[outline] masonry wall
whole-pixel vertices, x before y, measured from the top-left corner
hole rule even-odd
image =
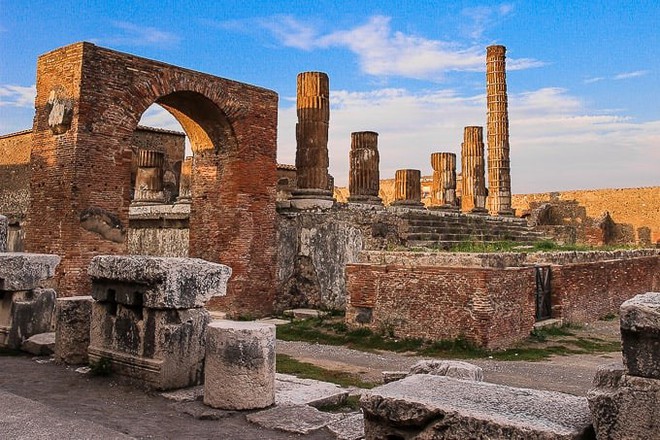
[[[22,219],[26,214],[29,204],[30,155],[32,135],[30,130],[21,132],[0,136],[0,214],[13,218]]]

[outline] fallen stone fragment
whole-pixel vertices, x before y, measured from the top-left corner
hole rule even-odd
[[[364,438],[364,416],[360,413],[353,413],[327,425],[327,429],[335,435],[338,440],[358,440]]]
[[[308,379],[302,379],[295,376],[277,373],[276,376],[275,388],[276,392],[275,397],[275,401],[276,405],[307,405],[318,407],[328,405],[337,405],[343,403],[348,396],[349,392],[338,385],[330,383]]]
[[[481,438],[485,439],[576,440],[595,439],[587,402],[585,398],[561,393],[517,388],[481,382],[460,380],[441,376],[418,374],[376,388],[365,393],[360,401],[365,419],[365,439],[395,438],[402,439],[460,439]]]
[[[198,386],[189,387],[161,393],[159,394],[168,400],[172,400],[176,402],[189,402],[202,399],[203,398],[204,392],[204,388],[203,384]]]
[[[400,380],[408,376],[408,372],[402,371],[382,371],[383,383],[386,383],[385,384],[399,380]]]
[[[471,380],[480,382],[483,381],[483,371],[481,367],[466,362],[447,360],[422,360],[411,367],[408,375],[421,374],[427,374],[451,377],[456,379]]]
[[[34,335],[24,341],[21,347],[21,350],[37,356],[48,356],[54,353],[55,343],[55,332],[49,332],[47,333],[42,333]]]
[[[620,309],[623,361],[628,375],[657,379],[660,379],[660,293],[649,292],[644,294],[637,295],[633,298],[624,302]]]
[[[341,415],[322,412],[315,408],[305,405],[283,405],[266,410],[251,414],[246,417],[248,421],[268,429],[272,429],[305,435],[322,428],[341,419]]]

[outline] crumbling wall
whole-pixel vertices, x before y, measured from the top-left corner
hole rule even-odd
[[[30,179],[30,153],[32,138],[31,130],[0,136],[0,214],[5,215],[9,220],[8,243],[8,251],[23,251],[22,239],[23,237],[22,226],[26,216],[30,201],[29,183]]]

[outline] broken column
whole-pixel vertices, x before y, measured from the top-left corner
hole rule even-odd
[[[431,154],[431,163],[433,171],[433,178],[431,192],[431,208],[436,209],[453,209],[456,205],[456,154],[447,152],[437,152]]]
[[[74,296],[72,297],[58,298],[55,307],[56,328],[55,337],[55,359],[57,363],[74,364],[83,364],[88,362],[88,355],[87,355],[90,339],[90,330],[92,307],[93,300],[92,296]]]
[[[420,170],[406,169],[402,169],[395,172],[395,199],[392,203],[392,205],[412,208],[425,208],[421,200],[421,174]]]
[[[349,183],[349,193],[348,202],[381,205],[383,200],[379,197],[379,154],[377,145],[378,139],[378,133],[369,131],[351,133],[351,149],[349,155],[350,162]]]
[[[512,215],[511,202],[511,187],[509,149],[509,137],[508,104],[506,80],[505,57],[506,47],[499,45],[487,46],[486,70],[487,86],[487,107],[488,155],[488,181],[489,195],[488,210],[493,215]]]
[[[263,408],[273,405],[275,401],[275,325],[253,322],[219,320],[209,324],[207,331],[204,389],[204,403],[215,408],[230,410],[245,410]]]
[[[179,179],[179,194],[176,201],[177,204],[190,204],[192,199],[192,167],[193,157],[190,156],[185,158],[182,164]]]
[[[485,206],[487,195],[485,184],[484,168],[484,155],[483,128],[479,126],[468,126],[464,128],[464,140],[461,147],[462,183],[461,209],[463,212],[482,213],[486,212]]]
[[[147,387],[162,390],[179,388],[198,384],[202,381],[206,328],[211,318],[203,305],[212,297],[225,295],[231,269],[224,265],[193,258],[171,258],[140,256],[97,256],[92,260],[88,272],[92,280],[92,295],[95,301],[92,306],[92,320],[88,353],[90,364],[105,360],[110,364],[113,372],[130,377]]]
[[[55,275],[55,269],[60,261],[60,257],[56,255],[21,253],[0,253],[0,347],[19,349],[25,340],[34,335],[51,331],[52,317],[56,294],[52,288],[44,287],[44,282]]]
[[[164,203],[165,199],[165,195],[163,189],[163,175],[164,153],[159,151],[142,149],[138,151],[137,170],[135,183],[134,202],[144,204],[152,203],[155,204]]]
[[[658,403],[660,399],[660,293],[647,293],[638,295],[622,304],[620,311],[623,365],[617,364],[601,367],[594,378],[594,387],[587,394],[597,438],[611,440],[656,438],[660,429],[660,415]]]
[[[326,208],[332,207],[334,202],[332,190],[328,188],[328,171],[329,161],[327,144],[328,140],[329,118],[329,82],[328,75],[322,72],[302,72],[297,77],[297,110],[298,122],[296,126],[296,137],[297,141],[296,160],[297,188],[292,194],[291,205],[297,209]]]

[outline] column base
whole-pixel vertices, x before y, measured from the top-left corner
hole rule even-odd
[[[335,202],[331,191],[320,189],[297,189],[293,191],[290,199],[291,207],[299,210],[316,209],[328,209],[333,207]]]
[[[459,211],[459,207],[450,205],[431,205],[433,206],[428,206],[427,209],[435,211],[449,211],[453,212],[455,211]]]
[[[412,201],[408,200],[398,200],[400,201],[396,201],[392,202],[390,206],[407,208],[412,209],[426,209],[425,205],[421,202]]]
[[[383,205],[382,198],[375,196],[357,195],[355,196],[349,196],[347,200],[349,204],[350,203],[360,204],[379,205]]]

